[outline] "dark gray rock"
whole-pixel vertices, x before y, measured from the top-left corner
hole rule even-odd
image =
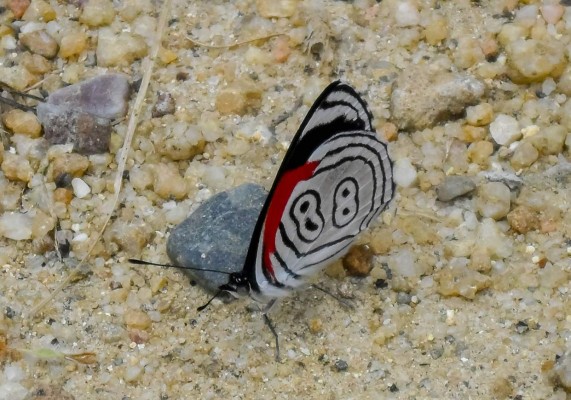
[[[167,243],[167,253],[173,264],[179,266],[197,270],[185,269],[182,270],[207,290],[214,292],[222,285],[228,282],[228,273],[237,272],[242,270],[254,228],[260,212],[268,194],[263,187],[253,184],[244,184],[234,189],[217,194],[205,202],[184,221],[172,230]],[[205,269],[220,271],[224,273],[201,271]]]
[[[74,143],[74,151],[83,154],[95,154],[108,152],[111,130],[111,120],[126,115],[129,92],[129,83],[127,77],[121,74],[106,74],[88,80],[56,91],[50,95],[45,103],[40,103],[37,108],[37,115],[44,129],[44,137],[51,144],[61,144]]]
[[[472,192],[476,187],[475,183],[473,181],[470,177],[462,176],[448,176],[445,180],[441,185],[437,187],[436,191],[438,200],[445,202],[450,201],[456,198]]]

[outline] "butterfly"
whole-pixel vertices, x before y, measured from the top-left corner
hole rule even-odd
[[[372,125],[372,117],[365,102],[352,87],[339,81],[330,84],[316,100],[295,135],[280,167],[256,223],[242,270],[229,274],[228,282],[219,287],[219,292],[198,310],[203,309],[223,291],[238,297],[249,295],[254,300],[268,304],[263,315],[276,340],[276,352],[279,359],[279,346],[276,332],[266,313],[275,301],[306,285],[308,280],[329,264],[345,255],[358,234],[367,228],[389,204],[394,194],[393,168],[386,143],[378,137]]]
[[[392,163],[387,150],[387,144],[378,137],[373,128],[371,115],[364,100],[347,84],[337,81],[329,85],[316,100],[293,139],[278,172],[255,227],[242,271],[230,274],[229,281],[219,289],[238,295],[248,294],[257,301],[266,302],[289,295],[293,291],[306,284],[307,280],[329,264],[345,255],[357,235],[368,227],[388,205],[393,197],[395,185],[393,178]]]

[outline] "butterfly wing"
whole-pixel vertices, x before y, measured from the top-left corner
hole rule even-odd
[[[305,283],[304,279],[345,254],[356,236],[368,226],[391,201],[394,190],[391,162],[388,155],[386,143],[378,139],[372,127],[370,114],[365,103],[351,87],[340,82],[335,82],[328,86],[315,102],[292,141],[262,210],[252,237],[243,272],[250,284],[253,297],[272,298],[284,296]]]

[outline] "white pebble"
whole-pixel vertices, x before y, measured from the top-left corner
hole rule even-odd
[[[417,8],[412,3],[408,2],[399,2],[396,10],[395,17],[397,25],[401,27],[410,26],[415,26],[419,24],[420,20],[420,15]]]
[[[413,185],[417,180],[417,173],[416,169],[408,158],[404,158],[396,161],[394,167],[394,179],[396,184],[402,187],[409,187]]]
[[[74,194],[77,198],[83,198],[87,196],[87,195],[91,193],[91,189],[82,179],[78,178],[74,178],[71,183],[73,188]]]
[[[24,373],[22,369],[17,365],[10,365],[10,364],[5,367],[4,372],[4,376],[5,380],[10,381],[21,381],[24,377]]]
[[[548,78],[543,81],[542,86],[542,90],[541,88],[542,93],[548,96],[556,89],[556,85],[555,81],[551,78]]]
[[[514,117],[504,114],[499,114],[495,119],[490,125],[490,133],[492,137],[496,143],[503,146],[508,145],[515,141],[520,139],[522,135],[519,123]]]
[[[31,239],[32,235],[33,218],[26,214],[11,212],[6,212],[0,216],[0,235],[13,240],[27,240]]]
[[[0,386],[0,399],[20,400],[24,400],[28,394],[28,390],[20,384],[16,382],[6,382]]]
[[[124,380],[128,382],[132,382],[138,379],[142,372],[142,368],[141,367],[137,365],[138,366],[129,366],[125,369]]]

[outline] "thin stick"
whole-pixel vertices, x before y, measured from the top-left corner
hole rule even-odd
[[[1,96],[0,97],[0,102],[3,103],[7,104],[15,108],[22,109],[20,110],[27,111],[33,111],[36,109],[35,108],[30,106],[24,105],[10,99],[5,98]]]
[[[228,49],[246,44],[260,40],[265,40],[269,39],[273,37],[285,35],[284,33],[279,33],[275,34],[272,34],[265,36],[260,37],[247,40],[226,45],[211,45],[197,41],[186,35],[186,39],[195,45],[208,48],[215,49]]]
[[[139,91],[130,115],[127,131],[124,142],[119,154],[118,166],[114,184],[113,209],[114,211],[118,202],[122,185],[122,179],[135,130],[138,122],[138,117],[143,104],[150,81],[155,61],[157,57],[161,42],[161,38],[165,28],[170,7],[170,0],[165,0],[160,15],[157,29],[156,40],[150,53],[150,57],[144,60],[144,72]],[[46,298],[30,310],[29,316],[32,318],[49,302],[72,281],[73,270],[68,277]],[[106,228],[111,218],[113,211],[107,215],[104,223],[100,230],[93,240],[86,254],[77,266],[76,270],[85,264]]]

